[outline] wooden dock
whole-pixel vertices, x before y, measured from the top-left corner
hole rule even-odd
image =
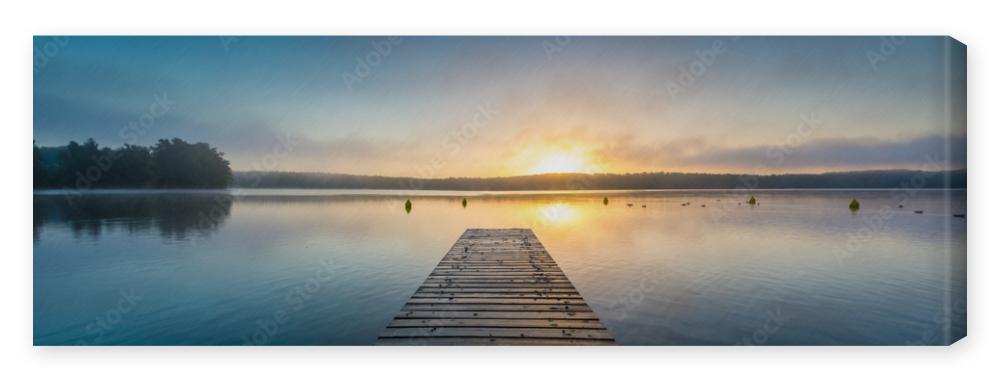
[[[377,339],[376,345],[614,345],[614,339],[530,229],[467,229]]]

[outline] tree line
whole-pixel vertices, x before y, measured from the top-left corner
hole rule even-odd
[[[613,189],[635,190],[644,189],[779,189],[802,188],[966,188],[966,169],[946,171],[885,170],[823,173],[819,174],[786,174],[764,175],[654,172],[620,174],[553,174],[484,178],[446,178],[424,179],[419,178],[294,172],[236,172],[234,178],[233,186],[253,188],[363,189],[463,190],[488,191],[544,190],[590,190]]]
[[[40,147],[33,144],[33,184],[36,189],[57,188],[91,189],[99,188],[225,188],[232,182],[232,173],[229,162],[223,158],[224,154],[206,143],[190,143],[178,138],[168,139],[160,139],[154,146],[146,146],[126,144],[119,148],[101,147],[91,138],[82,143],[71,141],[66,146],[50,147]]]

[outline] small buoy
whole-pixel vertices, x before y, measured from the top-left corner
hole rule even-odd
[[[646,208],[646,205],[644,204],[640,207],[645,208]]]
[[[467,203],[468,203],[466,198],[463,198],[462,201],[462,205],[464,209],[467,205]]]
[[[633,204],[631,203],[627,203],[628,208],[629,207],[633,207]]]
[[[748,204],[752,205],[756,205],[757,203],[756,198],[752,196],[748,201]]]
[[[707,206],[704,204],[702,204],[701,207],[703,207],[703,208]]]
[[[854,210],[858,210],[860,207],[860,203],[856,200],[858,199],[852,199],[852,200],[849,205],[849,209]]]
[[[898,207],[899,208],[904,208],[904,205],[903,204],[899,204]]]
[[[404,206],[406,211],[408,214],[410,213],[412,208],[412,204],[410,200],[406,200],[406,201]]]

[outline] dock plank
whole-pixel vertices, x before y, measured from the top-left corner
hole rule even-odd
[[[530,229],[467,229],[455,243],[377,339],[376,345],[614,345],[613,337]]]
[[[394,328],[419,327],[483,327],[506,328],[533,328],[586,329],[603,329],[601,323],[596,320],[578,319],[573,320],[551,319],[502,319],[468,318],[428,319],[404,319],[396,318],[387,327]]]
[[[606,346],[615,344],[613,340],[569,339],[515,338],[458,337],[388,337],[378,339],[378,345],[413,346],[487,346],[491,345],[512,346],[572,346],[576,345],[595,346]]]
[[[491,304],[487,303],[481,304],[452,304],[448,303],[436,304],[413,304],[407,303],[403,309],[408,310],[419,310],[442,311],[452,310],[471,311],[558,311],[589,312],[591,311],[587,305],[553,304],[546,305],[540,304]]]
[[[597,319],[597,315],[592,312],[577,312],[555,311],[550,312],[516,311],[476,311],[472,312],[466,311],[419,311],[403,310],[394,318],[421,318],[425,319],[434,318],[499,318],[515,320],[516,319],[558,319],[562,320],[581,319]]]
[[[383,337],[403,338],[414,337],[468,337],[523,338],[565,339],[613,339],[606,329],[602,327],[598,329],[568,329],[546,328],[468,327],[414,327],[398,328],[388,327],[383,332]]]
[[[572,299],[583,299],[580,295],[575,292],[509,292],[419,292],[413,295],[414,298],[453,298],[457,297],[464,298],[499,298],[522,297],[555,298]]]

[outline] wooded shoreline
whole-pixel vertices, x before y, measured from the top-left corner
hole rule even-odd
[[[742,174],[669,173],[665,172],[618,174],[550,174],[504,177],[480,178],[423,178],[289,172],[235,172],[232,186],[242,188],[360,189],[471,191],[544,191],[567,190],[639,190],[662,189],[778,189],[869,188],[962,189],[966,187],[966,169],[961,170],[929,172],[905,170],[891,170],[806,174],[754,175]]]

